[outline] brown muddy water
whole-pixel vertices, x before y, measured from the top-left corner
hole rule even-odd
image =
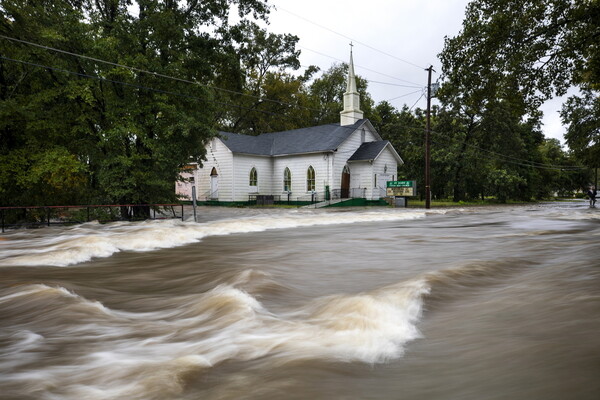
[[[512,207],[435,210],[378,209],[298,210],[201,208],[199,222],[163,221],[83,225],[12,231],[0,235],[0,399],[542,399],[600,399],[600,209],[589,209],[583,201]]]

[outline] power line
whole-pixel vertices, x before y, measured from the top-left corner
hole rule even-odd
[[[310,111],[321,112],[322,110],[297,105],[250,94],[222,88],[168,75],[163,74],[113,62],[93,57],[87,56],[56,48],[0,34],[0,38],[21,43],[56,52],[93,61],[142,73],[151,75],[157,77],[200,86],[233,94],[239,95],[256,99],[260,101],[273,103],[284,106],[295,107],[300,107]],[[401,87],[416,87],[414,86],[400,85],[396,84],[373,81],[375,83],[381,83]],[[372,70],[370,71],[402,81],[402,79],[391,76]],[[343,61],[327,55],[323,54],[325,56],[330,57],[339,61]],[[232,104],[231,105],[239,108],[243,107]],[[71,73],[65,70],[63,72]],[[46,68],[54,68],[46,66]],[[314,50],[307,49],[313,52]],[[20,60],[13,60],[18,62]],[[92,78],[95,76],[88,76]],[[178,95],[176,93],[171,94]]]
[[[399,99],[400,98],[406,97],[411,95],[414,94],[421,92],[422,94],[422,89],[418,89],[420,90],[415,91],[399,96],[387,100],[383,100],[387,102],[388,102]],[[421,96],[422,98],[422,95]]]
[[[421,95],[409,109],[409,111],[413,111],[412,110],[414,107],[421,99],[425,94],[423,90]]]
[[[291,104],[258,96],[213,86],[181,78],[171,76],[120,64],[96,58],[75,53],[23,40],[14,38],[0,34],[0,38],[17,42],[60,53],[93,61],[110,65],[134,71],[151,75],[156,77],[169,79],[185,83],[196,85],[203,87],[243,96],[253,98],[261,101],[274,103],[287,106],[295,106]],[[311,111],[320,111],[315,109]]]
[[[0,38],[21,43],[56,52],[93,61],[142,73],[151,75],[155,77],[163,78],[199,86],[242,96],[256,99],[260,101],[273,103],[284,106],[297,107],[296,105],[284,102],[250,94],[222,88],[168,75],[142,69],[121,64],[80,54],[59,49],[20,39],[15,38],[0,34]],[[419,86],[398,85],[396,84],[373,81],[371,82],[386,84],[401,87],[421,87]],[[402,81],[404,80],[372,70],[370,71]],[[318,112],[321,110],[302,107],[308,110]],[[319,54],[344,62],[342,60],[320,53]],[[305,49],[311,51],[315,50]],[[413,82],[405,81],[409,83]]]
[[[124,82],[110,79],[98,76],[80,73],[59,68],[10,58],[0,55],[0,59],[23,64],[65,73],[82,77],[94,79],[107,82],[136,88],[160,93],[167,94],[199,101],[213,103],[221,105],[243,109],[286,118],[290,118],[282,114],[266,111],[234,104],[210,99],[206,99],[195,96],[183,94],[176,92],[153,88],[141,85]]]
[[[362,42],[343,34],[324,26],[317,23],[290,11],[280,7],[276,7],[276,9],[280,10],[312,24],[346,39],[348,39],[387,56],[410,65],[420,69],[422,69],[422,66],[416,64],[388,53],[378,49],[372,46]]]
[[[193,81],[142,69],[121,64],[55,48],[24,40],[15,38],[0,34],[0,38],[33,46],[47,50],[85,59],[150,75],[156,77],[163,78],[185,83],[196,85],[203,87],[256,99],[260,101],[273,103],[284,106],[297,107],[311,111],[318,112],[322,112],[323,110],[297,105],[280,101],[240,92],[208,85]],[[230,106],[249,110],[262,111],[229,103],[212,101],[224,105],[229,104]],[[62,72],[70,73],[81,76],[86,76],[92,78],[98,78],[92,75],[87,75],[79,73],[74,73],[63,69]],[[397,80],[403,81],[402,79],[391,76],[372,70],[370,71],[381,74]],[[55,67],[43,66],[40,64],[29,63],[32,65],[57,70]],[[419,86],[395,85],[396,84],[387,83],[387,84],[402,87],[421,87]],[[186,96],[174,92],[170,92],[171,94],[179,96]],[[146,90],[151,90],[158,91],[151,88],[146,88]],[[17,62],[23,62],[19,60],[11,60]],[[384,83],[382,82],[372,81],[376,83]],[[122,84],[129,85],[123,81]],[[120,81],[110,81],[113,83]],[[163,91],[164,94],[169,92]],[[404,95],[398,97],[404,97]]]
[[[495,156],[503,157],[509,159],[523,162],[530,163],[534,165],[548,167],[563,169],[573,168],[578,169],[582,169],[585,167],[580,167],[564,166],[552,164],[541,163],[516,157],[503,154],[492,151],[470,143],[464,143],[468,146],[487,153],[491,154]],[[448,135],[444,133],[433,131],[431,132],[444,137],[451,141],[455,139],[448,137]]]
[[[112,83],[156,92],[205,102],[209,102],[225,106],[237,108],[290,119],[289,116],[279,113],[271,112],[210,99],[204,99],[196,96],[188,95],[166,90],[152,88],[145,86],[114,80],[97,76],[76,72],[54,67],[11,58],[0,55],[0,59],[51,70],[78,76]],[[505,162],[523,166],[542,169],[559,170],[581,170],[585,167],[564,166],[540,163],[494,152],[466,142],[465,145],[490,154],[495,158]],[[453,141],[457,139],[448,137],[447,134],[431,130],[431,132],[441,136],[445,139]],[[421,127],[413,127],[407,126],[408,129],[424,129]],[[327,110],[319,109],[308,109],[320,112]],[[415,92],[402,95],[401,97],[416,93]],[[326,111],[324,115],[334,115]],[[416,101],[410,109],[411,110],[416,105]],[[293,107],[304,108],[300,106],[292,105]],[[417,101],[417,102],[423,97],[423,93]],[[358,120],[362,118],[354,118]],[[482,159],[481,157],[476,157]]]
[[[300,108],[320,113],[325,110],[301,106],[280,101],[231,90],[203,84],[193,81],[154,72],[113,62],[79,54],[28,41],[15,38],[0,34],[0,38],[21,43],[56,52],[93,61],[142,73],[148,74],[155,77],[164,78],[226,92],[256,99],[260,101],[274,103],[279,105]],[[95,79],[102,79],[116,83],[120,83],[124,85],[132,85],[127,83],[118,81],[113,81],[92,75],[88,75],[39,64],[29,63],[31,65],[60,71],[80,76],[84,76]],[[268,113],[268,112],[224,102],[211,101],[223,105],[227,105],[241,109],[254,110],[259,112]],[[412,86],[387,83],[386,84],[402,87],[421,87],[419,86]],[[391,76],[372,70],[370,71],[388,76],[394,79],[403,80],[402,79]],[[186,96],[174,92],[162,91],[164,93],[169,93],[178,96]],[[144,88],[147,90],[159,91],[159,90],[147,87],[139,86],[139,88]],[[15,62],[28,63],[24,61],[4,58]],[[373,81],[377,83],[384,83],[382,82]],[[396,98],[407,96],[403,95]],[[205,99],[200,100],[207,101]]]
[[[423,88],[423,85],[419,85],[415,84],[407,85],[400,84],[389,82],[385,82],[367,79],[363,78],[365,82],[397,87],[412,88]],[[300,64],[300,67],[307,69],[310,67],[315,67],[315,65]],[[404,82],[411,83],[410,81],[405,81],[399,78],[390,76],[392,79],[396,79]],[[327,56],[333,59],[339,61],[344,62],[343,60],[333,57]],[[380,72],[372,71],[373,72],[387,76],[389,76]],[[321,68],[322,67],[316,66],[320,72]],[[358,66],[360,68],[365,69],[367,68]],[[298,46],[300,49],[304,47]],[[303,48],[307,51],[309,49]],[[358,65],[354,64],[356,68],[356,66]]]
[[[575,171],[587,169],[586,167],[571,166],[551,164],[541,163],[534,161],[511,156],[491,151],[469,143],[463,143],[467,146],[490,154],[495,159],[504,162],[527,167],[542,169],[568,171]],[[453,142],[458,142],[458,139],[450,137],[446,134],[432,130],[429,132],[439,135],[439,138]],[[404,125],[405,129],[422,131],[426,127],[413,125]],[[474,157],[485,161],[485,158],[476,155]],[[443,144],[434,140],[435,143],[443,146]]]
[[[365,80],[370,83],[373,83],[386,85],[399,87],[412,88],[417,88],[421,89],[423,88],[422,84],[421,86],[413,85],[402,85],[388,82],[384,82],[371,80]]]
[[[547,170],[568,171],[576,171],[586,169],[583,167],[578,167],[564,166],[560,167],[558,166],[554,167],[539,165],[535,165],[535,162],[531,161],[523,162],[514,161],[504,158],[508,156],[498,154],[492,152],[492,157],[501,162],[506,163],[512,164],[525,167]],[[473,157],[482,160],[487,160],[483,157],[475,156]],[[432,141],[437,144],[442,144],[433,139]]]
[[[398,87],[413,88],[423,88],[423,85],[419,85],[415,84],[407,85],[400,84],[389,82],[385,82],[367,79],[364,79],[366,82],[378,84]],[[300,64],[300,67],[307,69],[310,67],[314,67],[314,65],[310,65]],[[332,57],[331,58],[339,61],[343,61],[343,60]],[[404,81],[399,78],[393,77],[393,79]],[[381,74],[383,74],[379,72],[375,73]],[[301,45],[297,47],[301,48]],[[356,68],[356,66],[358,65],[354,64]],[[320,67],[316,66],[318,67],[320,71]],[[405,81],[409,83],[411,82],[407,81]]]
[[[569,166],[551,164],[541,163],[534,161],[520,158],[499,153],[468,143],[463,144],[467,146],[489,154],[495,158],[505,162],[512,163],[518,165],[542,169],[559,170],[580,170],[585,169],[585,167]],[[442,137],[444,139],[451,141],[457,141],[457,139],[450,137],[446,134],[432,130],[431,132]],[[483,159],[483,158],[475,156],[478,158]]]
[[[416,83],[389,75],[369,68],[354,64],[355,67],[375,73],[393,79],[404,82],[409,83],[417,87],[421,87],[423,86]],[[308,48],[299,45],[298,48],[313,52],[314,53],[331,59],[345,63],[346,61],[330,55]]]
[[[226,106],[245,110],[258,112],[264,114],[275,116],[287,119],[293,119],[287,115],[258,109],[210,99],[204,99],[199,97],[166,90],[158,89],[136,84],[114,80],[98,76],[71,71],[64,69],[26,61],[14,59],[0,55],[0,59],[32,66],[78,76],[112,83],[160,93],[173,95],[194,100]],[[322,116],[333,115],[338,115],[323,109],[314,109],[296,105],[290,105],[290,106],[301,109],[305,109],[315,111],[320,113],[323,112]],[[357,121],[364,118],[351,117]]]

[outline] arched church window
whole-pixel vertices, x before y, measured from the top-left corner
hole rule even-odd
[[[284,171],[283,183],[284,191],[289,192],[291,191],[291,173],[290,169],[286,167]]]
[[[258,179],[257,178],[257,171],[255,167],[254,167],[250,170],[249,179],[249,186],[257,186]]]
[[[307,172],[307,191],[315,191],[315,171],[313,167],[309,165]]]

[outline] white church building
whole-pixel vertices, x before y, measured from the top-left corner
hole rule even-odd
[[[225,132],[221,132],[207,144],[205,161],[201,167],[192,164],[180,174],[183,180],[176,183],[176,193],[183,199],[192,199],[192,186],[196,186],[196,196],[198,201],[245,202],[265,197],[276,200],[317,201],[333,199],[360,198],[375,200],[385,197],[386,182],[397,178],[397,166],[404,163],[389,141],[383,140],[360,109],[352,56],[351,52],[346,92],[343,97],[344,108],[340,115],[340,122],[312,127],[252,136]]]

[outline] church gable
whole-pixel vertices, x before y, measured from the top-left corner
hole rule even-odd
[[[381,141],[366,142],[361,144],[361,145],[356,151],[348,160],[348,162],[365,161],[374,161],[379,158],[383,151],[387,148],[394,158],[396,162],[402,164],[403,162],[401,158],[393,148],[390,142],[386,140],[379,140]]]
[[[362,143],[360,147],[356,151],[348,160],[348,162],[357,161],[372,161],[376,159],[384,148],[388,145],[389,141],[374,141],[372,142],[368,142]]]

